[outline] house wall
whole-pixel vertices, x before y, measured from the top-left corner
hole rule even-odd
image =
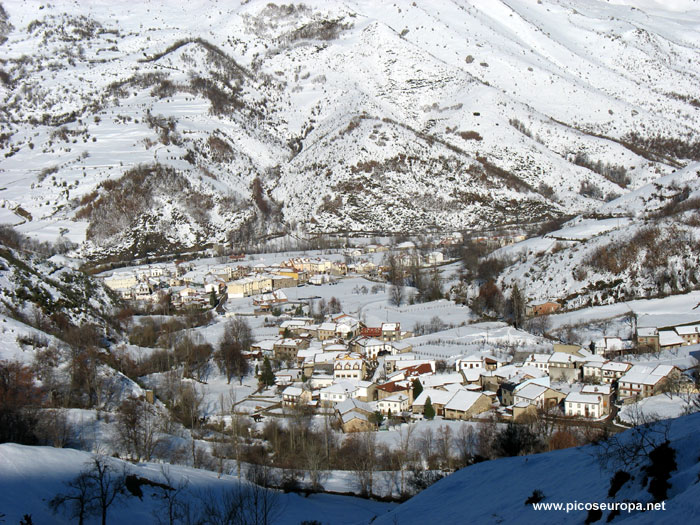
[[[365,432],[374,430],[375,426],[367,421],[355,418],[346,423],[342,424],[342,428],[345,433],[358,432]]]
[[[580,377],[580,369],[576,368],[562,368],[551,365],[549,367],[549,375],[552,381],[562,381],[571,382],[578,381]]]

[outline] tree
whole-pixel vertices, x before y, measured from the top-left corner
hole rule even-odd
[[[403,303],[404,299],[404,286],[400,284],[395,284],[390,287],[389,298],[391,304],[398,307]]]
[[[383,414],[379,411],[375,411],[374,413],[370,415],[370,421],[377,425],[377,427],[380,427],[385,418]]]
[[[107,458],[100,456],[94,456],[92,460],[86,464],[86,468],[73,480],[65,484],[71,489],[67,494],[58,494],[49,502],[49,506],[54,513],[63,508],[67,508],[71,518],[77,518],[79,525],[83,524],[86,517],[97,514],[101,516],[101,525],[106,525],[108,508],[122,495],[124,489],[126,476],[124,471],[120,472],[111,464]]]
[[[126,452],[137,461],[149,461],[162,443],[157,434],[161,426],[161,418],[154,406],[142,399],[129,398],[120,405],[117,414],[117,435],[119,443]]]
[[[217,364],[222,373],[226,375],[228,384],[234,375],[239,377],[239,382],[242,383],[242,378],[248,371],[248,363],[242,353],[248,350],[253,342],[252,333],[249,325],[244,319],[236,318],[227,323],[224,329],[224,333],[219,345],[219,350],[216,355]]]
[[[428,282],[427,287],[424,294],[424,299],[427,301],[435,301],[440,299],[443,297],[441,279],[439,270],[435,266],[432,271],[431,277]]]
[[[432,420],[435,416],[436,415],[435,410],[432,405],[432,403],[430,397],[427,397],[424,408],[424,415],[425,419]]]
[[[460,465],[462,467],[469,465],[476,453],[477,447],[478,437],[472,425],[463,422],[454,440],[454,444],[458,452]]]
[[[452,451],[452,441],[453,441],[451,428],[447,425],[443,425],[438,429],[436,439],[437,449],[441,462],[441,468],[446,469],[452,468],[453,459],[451,451]]]
[[[474,310],[486,313],[498,313],[502,312],[503,300],[503,296],[495,281],[490,280],[480,287],[478,296],[474,301],[472,306]]]
[[[423,390],[423,388],[418,378],[417,378],[412,381],[413,394],[413,399],[416,400]]]
[[[275,377],[268,357],[265,357],[263,362],[262,369],[260,375],[259,382],[263,385],[268,387],[275,384]]]
[[[189,428],[194,428],[198,425],[200,418],[200,411],[204,397],[203,393],[198,391],[194,385],[188,383],[181,387],[176,399],[171,410],[176,419],[185,426]]]
[[[405,473],[407,469],[414,460],[415,454],[412,435],[415,428],[413,425],[408,425],[399,429],[397,441],[395,449],[396,455],[400,470],[400,484],[399,491],[401,496],[404,496],[408,494],[405,481]]]
[[[373,493],[373,487],[374,473],[377,468],[377,455],[376,432],[353,433],[352,435],[345,439],[352,443],[351,449],[354,449],[356,453],[351,456],[351,467],[355,474],[356,482],[361,494],[370,497]]]
[[[495,436],[494,444],[496,455],[503,457],[507,457],[530,453],[536,445],[538,439],[527,426],[509,422],[505,429],[504,429]]]
[[[403,270],[400,261],[392,252],[385,257],[384,265],[386,268],[386,278],[389,283],[393,285],[403,285]]]
[[[189,510],[185,497],[187,488],[189,484],[189,480],[185,477],[176,485],[172,476],[168,468],[161,465],[161,474],[165,484],[159,484],[161,498],[161,503],[158,509],[153,511],[153,516],[159,524],[168,525],[173,525],[184,522],[188,516]]]
[[[17,362],[0,362],[0,443],[9,442],[31,445],[36,444],[37,439],[35,434],[36,420],[35,413],[31,408],[39,403],[41,396],[41,392],[34,384],[34,379],[31,369]]]
[[[508,305],[508,315],[511,319],[515,328],[521,328],[523,322],[525,310],[525,299],[518,286],[517,283],[513,283]]]
[[[109,463],[106,458],[99,456],[94,456],[92,464],[92,469],[88,472],[88,476],[92,479],[93,485],[95,489],[93,499],[101,515],[101,521],[102,525],[106,525],[107,512],[110,507],[122,493],[125,483],[126,476],[124,472],[118,473],[115,467]]]
[[[65,509],[69,519],[78,519],[78,525],[83,525],[86,517],[91,515],[92,509],[90,506],[93,496],[93,482],[92,478],[88,476],[87,472],[81,472],[76,478],[66,483],[70,491],[65,494],[59,494],[49,501],[49,507],[55,515],[59,510]]]
[[[340,300],[335,297],[331,297],[329,301],[327,306],[328,310],[328,313],[333,314],[337,314],[341,312],[342,310],[342,305],[340,301]]]

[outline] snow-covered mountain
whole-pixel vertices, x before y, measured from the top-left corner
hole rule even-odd
[[[697,98],[699,12],[693,2],[526,1],[522,0],[384,3],[357,0],[276,4],[263,1],[218,3],[201,0],[186,3],[32,2],[5,0],[0,15],[0,124],[1,221],[15,223],[23,231],[50,238],[63,235],[82,243],[84,255],[141,254],[280,231],[423,231],[430,228],[457,229],[523,222],[597,209],[605,201],[655,180],[699,157],[700,103]]]

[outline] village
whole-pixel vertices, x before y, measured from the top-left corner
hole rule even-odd
[[[386,430],[396,425],[421,420],[477,421],[488,417],[515,422],[540,415],[574,421],[626,423],[617,416],[620,408],[663,393],[672,397],[697,393],[692,373],[698,361],[686,353],[675,361],[668,356],[699,342],[700,320],[667,326],[631,326],[626,337],[608,336],[592,338],[584,344],[566,344],[515,329],[502,322],[479,322],[468,315],[468,309],[445,299],[420,305],[392,306],[385,277],[388,252],[404,265],[415,264],[425,271],[442,271],[446,283],[458,264],[436,249],[421,255],[411,241],[392,246],[375,244],[323,254],[276,254],[248,262],[243,256],[144,266],[103,274],[104,283],[131,304],[154,313],[167,314],[189,308],[215,311],[214,325],[241,318],[253,328],[254,341],[244,353],[260,385],[237,400],[236,410],[260,420],[265,417],[287,417],[291,411],[303,410],[320,415],[332,414],[343,432]],[[526,305],[525,314],[530,319],[556,314],[562,305],[552,301]],[[217,331],[202,327],[196,330],[207,340]],[[260,374],[267,365],[275,376],[263,381]],[[432,330],[423,330],[428,321],[443,320]],[[413,333],[416,326],[426,333]]]

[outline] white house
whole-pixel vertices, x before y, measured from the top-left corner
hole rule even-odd
[[[468,356],[457,359],[456,364],[456,371],[467,370],[473,370],[477,369],[480,370],[484,369],[484,363],[483,356],[474,354]]]
[[[634,398],[643,398],[651,396],[657,393],[666,379],[680,376],[680,371],[677,367],[670,365],[658,365],[654,368],[639,365],[635,365],[624,375],[620,378],[618,383],[619,399]]]
[[[603,415],[603,396],[599,394],[576,392],[570,392],[564,400],[565,415],[592,418],[597,419]]]
[[[632,366],[630,363],[622,362],[606,362],[601,366],[602,379],[603,383],[609,384],[617,380],[623,376]]]
[[[397,393],[382,399],[377,402],[377,407],[380,412],[385,415],[396,415],[408,411],[409,407],[409,400],[408,396],[402,393]]]
[[[320,399],[321,403],[327,406],[341,402],[354,397],[358,389],[355,383],[343,381],[341,382],[335,383],[320,390]]]
[[[527,357],[524,363],[527,366],[531,366],[544,371],[547,372],[549,371],[549,362],[550,354],[533,353]]]
[[[366,370],[366,366],[363,359],[357,354],[349,353],[338,357],[334,363],[334,377],[337,379],[351,379],[360,380],[364,379],[364,375]]]

